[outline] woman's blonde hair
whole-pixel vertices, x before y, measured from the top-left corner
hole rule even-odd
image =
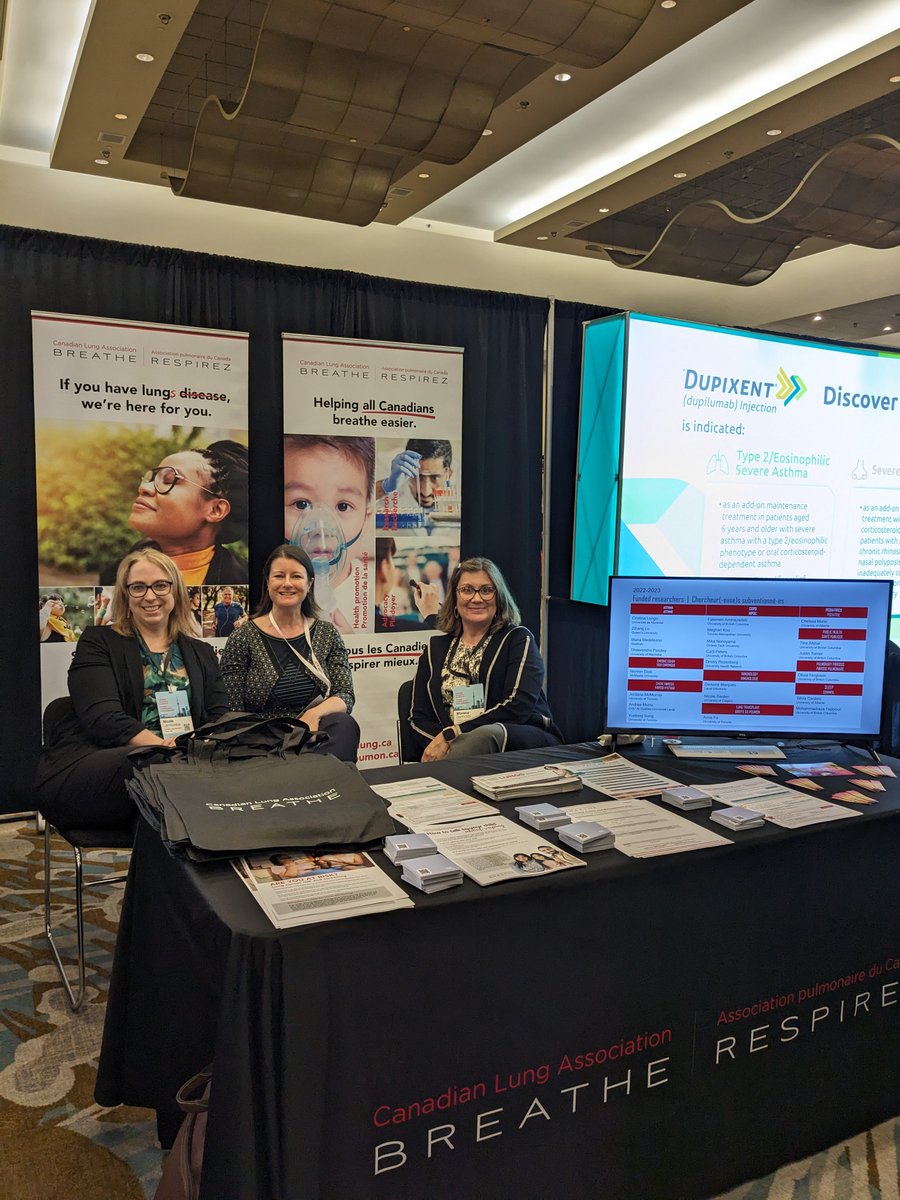
[[[437,617],[437,628],[443,632],[458,635],[462,632],[462,624],[458,611],[457,591],[462,574],[483,572],[488,575],[495,589],[496,613],[490,629],[491,634],[508,625],[519,625],[521,620],[519,610],[499,569],[490,559],[478,556],[465,559],[459,562],[452,574],[445,598]]]
[[[132,566],[141,561],[150,562],[159,568],[163,576],[172,582],[174,605],[168,621],[168,635],[173,642],[179,635],[197,637],[196,624],[191,614],[190,600],[184,582],[176,565],[168,556],[156,549],[146,548],[131,551],[122,558],[117,570],[113,603],[115,618],[113,627],[121,636],[132,637],[136,635],[130,605],[130,597],[127,589],[128,577]]]

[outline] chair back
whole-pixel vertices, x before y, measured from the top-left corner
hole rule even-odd
[[[59,727],[65,722],[69,722],[75,718],[75,708],[70,696],[66,695],[51,700],[44,710],[42,726],[44,747],[54,744]]]
[[[409,678],[401,684],[398,690],[397,703],[397,721],[399,754],[401,763],[419,762],[422,757],[409,723],[409,719],[412,703],[414,680]]]

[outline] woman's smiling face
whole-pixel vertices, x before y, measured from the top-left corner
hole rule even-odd
[[[205,548],[214,544],[218,527],[230,508],[226,499],[211,492],[212,478],[208,463],[198,451],[188,450],[169,455],[160,462],[159,467],[172,467],[181,475],[168,492],[160,493],[153,482],[141,481],[129,520],[130,525],[144,536],[156,540],[165,553],[176,553]]]

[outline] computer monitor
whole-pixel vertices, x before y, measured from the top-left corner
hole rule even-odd
[[[611,732],[720,735],[731,737],[817,737],[869,744],[879,735],[892,585],[891,580],[745,579],[617,576],[610,580],[606,728]]]

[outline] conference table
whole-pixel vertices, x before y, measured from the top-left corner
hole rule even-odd
[[[472,883],[433,896],[414,893],[415,908],[286,930],[274,929],[227,863],[199,865],[171,856],[152,827],[140,822],[123,905],[96,1091],[99,1103],[155,1107],[167,1119],[179,1084],[212,1061],[214,1066],[200,1200],[449,1200],[565,1197],[569,1200],[703,1200],[878,1123],[900,1111],[900,778],[890,777],[874,802],[853,818],[789,831],[772,825],[731,835],[726,846],[641,860],[612,850],[585,856],[588,866],[481,888]],[[596,742],[553,749],[367,771],[373,784],[432,774],[468,792],[470,775],[601,754]],[[682,782],[737,779],[734,763],[663,759],[657,746],[628,753],[631,759]],[[792,752],[799,761],[865,762],[856,751],[826,747]],[[577,804],[597,798],[585,789],[558,801]],[[679,815],[708,827],[709,810]],[[820,778],[827,796],[845,781]]]

